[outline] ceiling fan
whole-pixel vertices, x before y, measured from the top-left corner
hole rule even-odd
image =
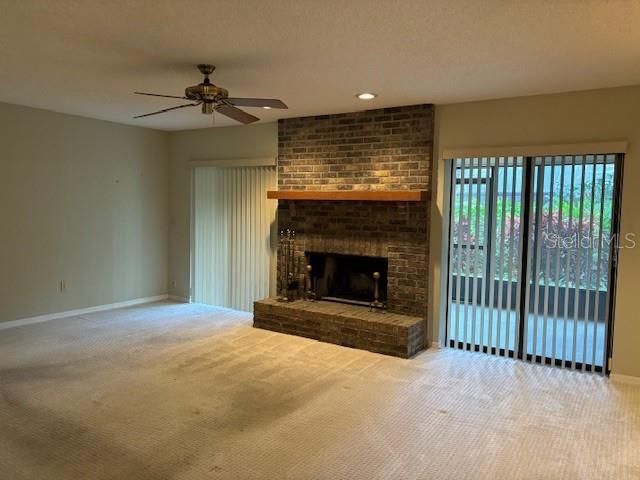
[[[184,108],[200,106],[202,113],[211,115],[214,111],[233,119],[243,124],[248,124],[259,120],[259,118],[236,107],[261,107],[267,109],[275,108],[284,109],[288,108],[286,104],[280,100],[276,99],[246,98],[229,97],[227,90],[211,83],[209,76],[215,70],[215,66],[208,64],[200,64],[196,66],[204,76],[204,81],[197,85],[187,87],[183,96],[176,96],[142,92],[134,92],[134,94],[188,100],[192,102],[132,117],[136,119],[146,117]]]

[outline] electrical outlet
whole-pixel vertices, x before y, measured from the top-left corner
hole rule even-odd
[[[65,280],[59,280],[58,285],[58,289],[60,293],[64,292],[66,289],[66,284]]]
[[[175,289],[177,285],[177,282],[174,280],[172,280],[171,283],[171,287]]]

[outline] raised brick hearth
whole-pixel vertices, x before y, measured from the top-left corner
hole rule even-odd
[[[288,303],[279,302],[275,299],[266,299],[254,303],[254,326],[265,329],[293,334],[326,342],[404,358],[409,358],[424,348],[424,318],[414,317],[390,313],[370,312],[368,308],[332,302],[314,302],[300,300]]]
[[[387,312],[421,320],[423,327],[417,335],[424,348],[427,309],[428,245],[430,203],[428,193],[431,188],[431,164],[433,129],[433,105],[417,105],[352,113],[279,120],[278,191],[391,191],[404,190],[428,192],[417,201],[278,200],[278,228],[296,230],[295,256],[299,265],[307,264],[306,252],[316,252],[383,257],[388,259],[387,293]],[[295,322],[315,322],[308,318],[308,307],[302,308],[303,302],[295,302],[278,309],[280,321],[272,323],[270,329],[301,335],[302,330]],[[350,330],[359,328],[343,323],[342,327],[329,333],[318,331],[309,337],[374,350],[352,339],[360,337]],[[389,314],[369,313],[367,307],[349,306],[375,316],[392,318]],[[335,317],[331,323],[315,323],[320,328],[328,328],[339,319]],[[337,336],[340,329],[348,340],[341,341]],[[307,314],[295,314],[296,304]],[[264,322],[257,316],[256,327],[265,326]],[[405,343],[409,350],[401,357],[416,353]],[[363,330],[361,336],[368,338],[368,330]],[[262,307],[256,303],[256,315]],[[283,321],[284,316],[290,316],[291,321]],[[278,270],[280,274],[282,266],[279,261]]]

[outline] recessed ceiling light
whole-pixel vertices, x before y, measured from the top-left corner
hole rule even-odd
[[[378,94],[365,92],[366,93],[361,93],[357,95],[357,99],[358,98],[362,100],[370,100],[375,98],[376,97],[378,96],[376,95]]]
[[[272,108],[273,107],[267,106],[263,106],[263,109],[267,109],[268,110]]]

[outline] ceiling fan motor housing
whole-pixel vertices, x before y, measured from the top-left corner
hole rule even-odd
[[[185,90],[185,97],[191,100],[199,102],[203,102],[202,109],[202,114],[209,114],[213,113],[214,105],[223,99],[228,97],[228,91],[222,87],[218,87],[210,82],[209,75],[215,70],[215,66],[208,64],[199,64],[197,67],[205,77],[203,82],[197,85],[188,87]]]
[[[228,97],[228,90],[211,84],[202,83],[198,85],[185,88],[185,97],[194,101],[211,102],[215,102]]]

